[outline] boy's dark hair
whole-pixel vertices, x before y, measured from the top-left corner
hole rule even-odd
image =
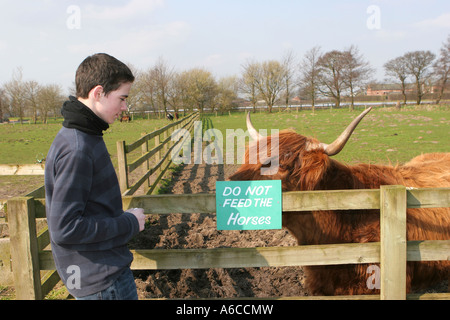
[[[118,89],[122,83],[133,82],[135,78],[128,66],[117,59],[105,53],[98,53],[88,57],[81,63],[76,72],[75,82],[76,86],[76,94],[78,98],[88,98],[89,92],[98,85],[103,86],[103,91],[106,95],[110,92]]]

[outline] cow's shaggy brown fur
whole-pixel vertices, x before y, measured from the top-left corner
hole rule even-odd
[[[261,175],[261,167],[271,165],[259,163],[249,164],[249,152],[267,155],[265,145],[270,149],[271,137],[261,138],[265,143],[254,143],[246,149],[245,162],[230,179],[235,180],[258,180],[281,179],[283,191],[306,190],[375,189],[383,185],[403,185],[409,187],[450,187],[450,153],[440,153],[426,154],[416,157],[404,165],[392,166],[368,164],[347,165],[330,158],[324,151],[317,140],[303,136],[291,131],[280,131],[279,136],[279,170],[271,175]],[[348,211],[293,212],[283,214],[283,224],[295,237],[300,245],[376,242],[380,240],[379,210],[353,210]],[[367,287],[368,265],[340,265],[338,266],[315,266],[305,267],[307,288],[312,295],[376,294],[380,291]],[[435,208],[433,209],[407,209],[407,240],[450,240],[450,208]],[[444,279],[448,279],[450,274],[450,261],[439,262],[407,262],[407,293],[413,289],[426,287]]]

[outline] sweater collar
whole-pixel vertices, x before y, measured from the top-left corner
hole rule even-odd
[[[70,96],[68,101],[65,102],[62,107],[61,112],[64,118],[63,127],[77,129],[86,133],[93,135],[103,135],[103,131],[109,129],[109,124],[100,118],[89,108],[73,96]]]

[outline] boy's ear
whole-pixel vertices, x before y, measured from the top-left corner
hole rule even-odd
[[[93,100],[98,100],[101,96],[103,92],[103,87],[101,85],[97,85],[97,86],[92,89],[91,88],[90,95],[95,99]]]

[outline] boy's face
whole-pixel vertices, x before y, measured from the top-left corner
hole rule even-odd
[[[93,110],[99,117],[109,124],[113,124],[116,119],[120,118],[122,112],[127,110],[126,98],[128,97],[132,84],[131,82],[122,83],[117,90],[109,92],[108,95],[105,95],[102,89],[96,100],[95,106]]]

